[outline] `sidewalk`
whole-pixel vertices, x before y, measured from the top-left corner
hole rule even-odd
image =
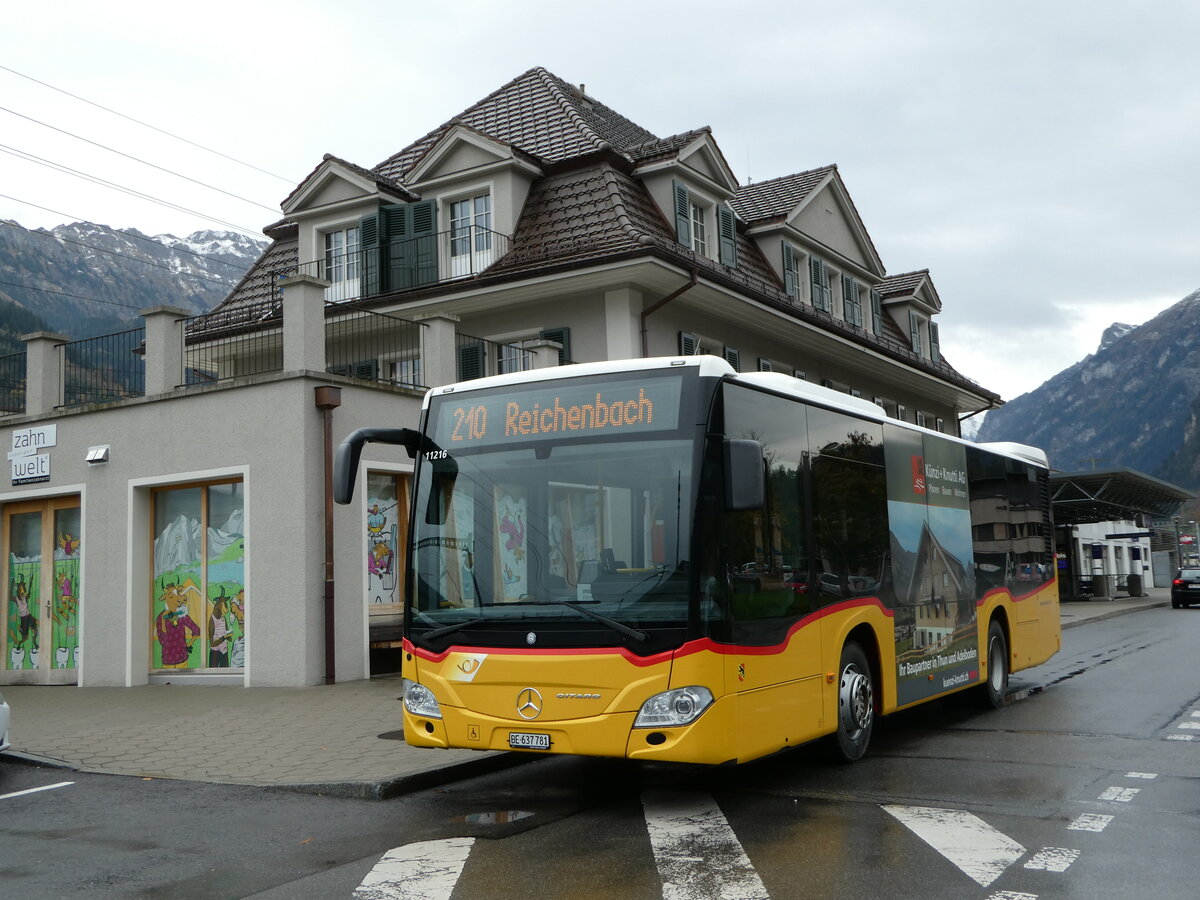
[[[160,685],[125,688],[85,688],[41,686],[5,686],[2,690],[12,709],[11,754],[16,758],[93,773],[278,787],[351,797],[379,799],[448,782],[536,758],[527,754],[460,750],[439,751],[411,748],[402,740],[399,675],[335,685],[300,688],[258,688]],[[1168,589],[1151,589],[1147,598],[1062,603],[1062,627],[1066,628],[1169,603]]]

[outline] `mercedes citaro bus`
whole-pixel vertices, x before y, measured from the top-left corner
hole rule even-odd
[[[410,745],[435,748],[509,749],[710,764],[742,762],[826,736],[835,754],[852,761],[865,753],[877,717],[955,692],[972,691],[987,705],[1003,703],[1009,673],[1041,663],[1060,648],[1060,625],[1045,455],[1021,444],[979,445],[891,419],[876,405],[778,373],[738,373],[717,357],[697,356],[573,365],[480,379],[432,389],[425,399],[419,430],[369,427],[351,434],[339,447],[334,488],[339,502],[350,502],[364,442],[401,443],[415,460],[405,596],[403,655],[403,731]]]

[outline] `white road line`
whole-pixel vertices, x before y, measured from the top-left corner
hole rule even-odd
[[[883,805],[884,809],[983,887],[987,887],[1027,851],[1024,847],[974,815],[963,810]]]
[[[1200,718],[1200,710],[1195,710],[1190,712],[1190,716],[1194,718]]]
[[[1127,772],[1125,777],[1128,778],[1152,780],[1158,777],[1156,773]]]
[[[1187,734],[1170,734],[1166,736],[1166,740],[1185,741],[1192,741],[1195,739],[1193,735]]]
[[[1068,825],[1068,830],[1078,831],[1101,832],[1113,821],[1114,816],[1110,815],[1094,814],[1081,814]]]
[[[651,790],[643,795],[645,818],[654,856],[663,885],[663,900],[708,900],[715,897],[724,900],[769,900],[769,895],[725,817],[712,798],[702,794]]]
[[[0,800],[7,799],[49,790],[60,788],[74,784],[74,782],[67,781],[48,785],[0,795]]]
[[[1059,873],[1063,872],[1080,856],[1080,851],[1066,848],[1043,848],[1024,864],[1024,869],[1049,871]]]
[[[1038,900],[1038,895],[1021,892],[1011,891],[998,891],[989,895],[985,900]]]
[[[357,900],[449,900],[460,877],[474,842],[474,838],[452,838],[448,839],[413,843],[388,851],[362,881],[353,894]]]
[[[1107,801],[1126,802],[1131,802],[1141,789],[1114,786],[1108,788],[1100,795],[1098,799]]]
[[[1183,730],[1200,730],[1200,721],[1183,721],[1177,725],[1177,728]]]

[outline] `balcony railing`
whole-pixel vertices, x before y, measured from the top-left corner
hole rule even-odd
[[[141,352],[145,338],[145,328],[137,329],[70,342],[63,346],[63,405],[67,407],[116,401],[144,395],[145,363]]]
[[[460,382],[493,375],[527,371],[534,367],[535,354],[517,344],[503,344],[460,333],[456,337],[457,373]]]
[[[186,319],[183,330],[183,386],[210,384],[232,378],[283,371],[282,314],[279,303],[272,300],[211,312]]]
[[[0,357],[0,415],[11,415],[23,413],[25,409],[26,371],[26,351],[16,353]]]
[[[394,240],[383,245],[342,254],[331,254],[320,260],[302,263],[293,270],[285,270],[275,273],[280,277],[298,273],[319,277],[330,282],[325,298],[332,303],[372,297],[380,294],[417,289],[480,274],[509,251],[509,236],[477,226],[463,228],[401,240]]]
[[[419,388],[423,388],[422,345],[422,330],[428,326],[399,317],[330,302],[326,308],[326,359],[328,372],[366,380]]]

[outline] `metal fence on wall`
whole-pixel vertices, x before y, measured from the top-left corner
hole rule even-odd
[[[63,345],[63,405],[69,407],[95,403],[112,402],[144,395],[145,373],[144,351],[145,328],[137,329],[69,342]]]
[[[27,352],[21,351],[16,353],[0,357],[0,415],[10,415],[23,413],[25,409]]]
[[[328,372],[373,381],[419,388],[424,388],[422,356],[422,331],[428,326],[396,316],[332,303],[327,305],[326,336],[326,360]]]
[[[193,317],[185,321],[183,332],[183,386],[210,384],[230,378],[283,371],[282,311],[278,301],[265,301],[255,304],[246,304]]]

